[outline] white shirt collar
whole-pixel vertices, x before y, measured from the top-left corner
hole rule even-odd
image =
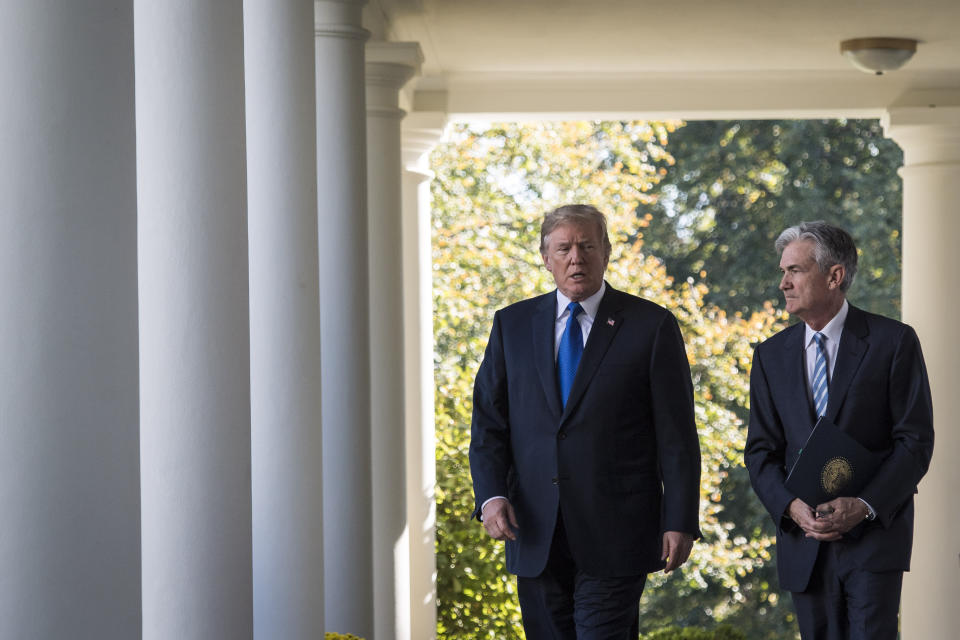
[[[600,302],[605,292],[606,286],[605,280],[603,281],[599,290],[584,300],[580,301],[580,304],[586,314],[592,319],[596,317]],[[559,319],[566,311],[571,300],[567,297],[557,288],[557,308],[555,317]]]
[[[848,303],[845,298],[839,311],[819,332],[825,335],[828,341],[833,344],[838,344],[849,309]],[[805,325],[805,338],[804,345],[809,346],[814,338],[814,334],[818,332],[814,330],[808,325]]]

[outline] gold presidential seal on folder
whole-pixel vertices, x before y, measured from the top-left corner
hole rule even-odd
[[[825,464],[821,471],[821,486],[826,493],[832,496],[839,495],[854,477],[854,471],[853,467],[848,459],[841,456],[830,458]]]

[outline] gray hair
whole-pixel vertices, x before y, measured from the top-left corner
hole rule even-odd
[[[821,272],[826,272],[834,265],[843,265],[845,274],[840,286],[841,291],[846,292],[854,280],[857,270],[857,251],[853,238],[846,230],[821,221],[802,222],[783,231],[774,243],[779,255],[788,245],[798,240],[811,240],[814,244],[814,258]]]
[[[541,239],[540,250],[543,254],[546,250],[546,239],[556,228],[564,224],[585,225],[597,225],[599,232],[605,257],[609,258],[612,247],[608,235],[605,215],[592,205],[572,204],[558,207],[546,215],[541,226]]]

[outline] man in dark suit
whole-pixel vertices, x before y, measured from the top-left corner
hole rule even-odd
[[[556,291],[508,306],[495,314],[490,339],[475,382],[470,460],[478,517],[491,537],[506,541],[507,569],[518,576],[518,593],[527,640],[617,640],[638,637],[638,605],[647,573],[663,569],[670,572],[686,561],[698,532],[699,457],[690,373],[678,324],[672,314],[653,303],[613,289],[602,280],[611,252],[604,215],[589,205],[567,205],[547,214],[541,228],[541,256],[557,285]]]
[[[751,376],[751,408],[745,459],[754,489],[777,525],[778,570],[781,588],[791,591],[803,640],[838,639],[891,640],[896,638],[902,573],[909,568],[913,523],[913,494],[928,467],[933,447],[932,406],[927,376],[917,336],[908,325],[849,306],[844,296],[858,268],[856,246],[847,232],[821,221],[790,227],[776,241],[782,275],[780,286],[789,312],[803,320],[757,346]],[[870,450],[884,457],[880,467],[857,496],[838,497],[825,504],[807,505],[784,487],[785,478],[820,415],[826,417]]]

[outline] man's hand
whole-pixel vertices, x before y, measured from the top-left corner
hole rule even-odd
[[[497,540],[516,540],[519,526],[512,506],[506,498],[493,498],[483,508],[481,515],[482,523],[487,534]]]
[[[692,549],[693,537],[691,534],[674,531],[668,531],[663,534],[661,559],[667,562],[663,572],[669,573],[682,565],[688,558]]]
[[[806,536],[822,541],[832,541],[841,539],[841,533],[834,530],[833,526],[823,519],[818,517],[814,509],[796,497],[790,504],[788,508],[788,515],[794,522],[802,528]],[[822,508],[827,505],[821,505]]]
[[[817,522],[827,526],[826,532],[835,532],[838,537],[847,532],[865,520],[869,513],[867,506],[860,499],[848,497],[841,497],[817,506]]]

